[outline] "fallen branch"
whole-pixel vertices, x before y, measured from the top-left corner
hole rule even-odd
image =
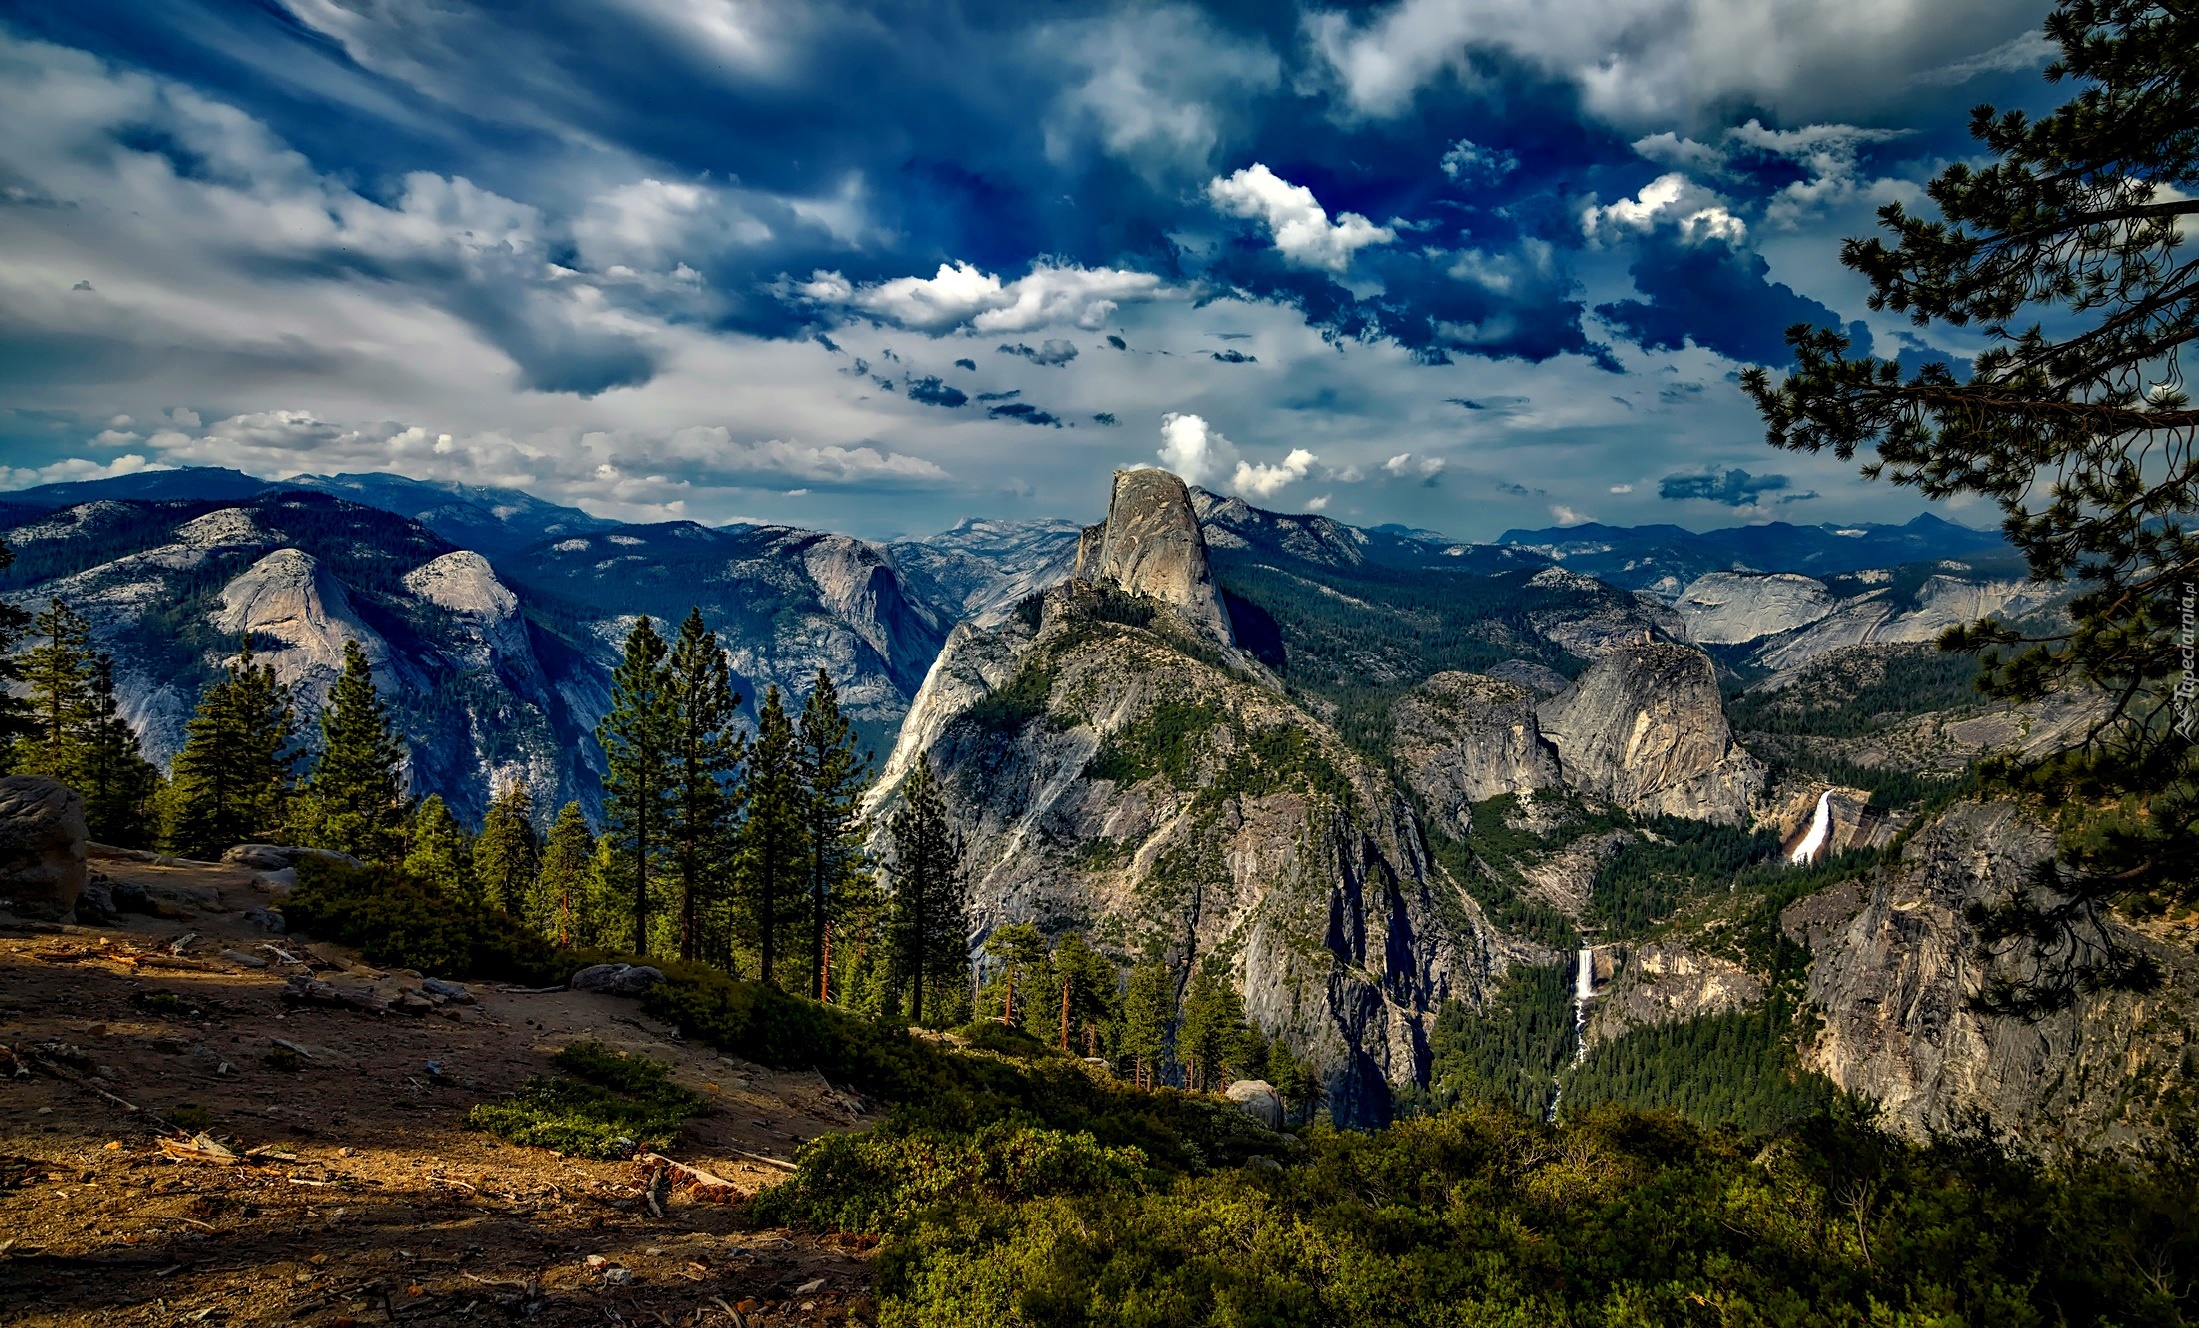
[[[766,1165],[790,1172],[799,1171],[797,1163],[786,1160],[744,1150],[736,1147],[726,1146],[724,1151],[746,1160]]]
[[[75,1074],[40,1057],[32,1056],[27,1058],[42,1069],[58,1078],[90,1091],[102,1098],[120,1106],[130,1113],[135,1114],[140,1112],[141,1108]]]
[[[162,1139],[157,1142],[164,1154],[174,1160],[202,1162],[225,1166],[234,1165],[240,1161],[238,1154],[203,1132],[188,1140]]]

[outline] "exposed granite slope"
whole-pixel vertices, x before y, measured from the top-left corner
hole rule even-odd
[[[1711,660],[1696,649],[1664,642],[1617,645],[1561,694],[1544,701],[1536,710],[1541,729],[1556,747],[1567,784],[1634,812],[1738,823],[1746,820],[1767,779],[1764,766],[1734,741],[1727,725]]]
[[[2095,993],[2035,1023],[1981,1014],[1967,1005],[1981,979],[1965,908],[2022,887],[2032,866],[2053,851],[2051,835],[2009,803],[1961,803],[1911,837],[1896,864],[1790,906],[1783,919],[1787,932],[1812,948],[1807,995],[1824,1014],[1824,1026],[1805,1051],[1806,1062],[1844,1089],[1876,1100],[1892,1126],[1912,1136],[1961,1127],[1980,1116],[2029,1147],[2126,1145],[2160,1135],[2170,1106],[2190,1111],[2199,1082],[2199,965],[2186,946],[2165,945],[2126,929],[2123,939],[2160,961],[2166,981],[2152,993]]]
[[[1113,586],[1131,595],[1144,595],[1171,607],[1204,634],[1226,645],[1234,642],[1232,628],[1209,569],[1205,539],[1183,480],[1168,471],[1147,468],[1115,471],[1107,521],[1086,530],[1078,548],[1075,579]]]

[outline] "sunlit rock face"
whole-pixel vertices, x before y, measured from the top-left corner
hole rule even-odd
[[[1132,595],[1146,595],[1171,607],[1204,634],[1227,645],[1234,642],[1231,624],[1209,570],[1206,544],[1185,483],[1173,473],[1155,469],[1116,471],[1107,520],[1086,530],[1079,546],[1075,578],[1110,585]]]
[[[1633,812],[1742,823],[1766,784],[1766,767],[1735,742],[1728,727],[1712,663],[1702,652],[1672,643],[1652,642],[1621,646],[1599,660],[1565,691],[1538,706],[1541,730],[1556,747],[1567,783]]]
[[[1805,1062],[1840,1088],[1878,1102],[1888,1125],[1913,1137],[1965,1128],[1981,1116],[2025,1148],[2128,1146],[2160,1135],[2199,1088],[2189,1049],[2199,1037],[2192,1014],[2199,997],[2199,965],[2188,948],[2110,918],[2106,926],[2119,943],[2150,955],[2160,966],[2162,983],[2148,992],[2092,992],[2035,1022],[1981,1013],[1970,1004],[1984,981],[1978,938],[1966,915],[1969,908],[2025,887],[2035,866],[2054,852],[2053,835],[2010,803],[1961,803],[1911,836],[1895,863],[1796,903],[1782,915],[1786,932],[1812,949],[1807,997],[1825,1021],[1804,1047]]]
[[[1475,673],[1440,672],[1404,696],[1391,710],[1393,734],[1390,746],[1404,780],[1461,840],[1469,833],[1469,804],[1504,794],[1552,786],[1562,782],[1556,750],[1544,739],[1536,719],[1534,693],[1524,686]]]

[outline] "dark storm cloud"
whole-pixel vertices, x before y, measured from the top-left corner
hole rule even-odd
[[[1722,471],[1667,475],[1659,481],[1659,497],[1669,501],[1704,500],[1735,508],[1757,506],[1769,495],[1778,495],[1777,502],[1805,501],[1817,495],[1807,491],[1788,493],[1790,478],[1780,474],[1753,475],[1744,469],[1732,468]]]
[[[1000,345],[996,349],[1001,353],[1020,357],[1042,366],[1059,367],[1067,364],[1077,358],[1078,350],[1073,343],[1065,339],[1048,339],[1036,348],[1021,343]]]
[[[1689,244],[1676,233],[1661,233],[1645,240],[1629,272],[1642,298],[1597,305],[1597,313],[1632,340],[1649,349],[1677,350],[1689,341],[1745,364],[1784,365],[1792,358],[1783,338],[1786,328],[1798,323],[1842,328],[1844,320],[1830,308],[1769,277],[1769,263],[1756,251],[1718,241]],[[1867,329],[1857,322],[1846,328],[1860,353],[1868,353],[1872,342]]]

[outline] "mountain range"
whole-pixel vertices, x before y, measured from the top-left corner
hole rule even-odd
[[[1524,1104],[1606,1092],[1659,1047],[1804,1007],[1750,1053],[1788,1079],[1868,1094],[1908,1131],[1943,1130],[1980,1111],[2017,1136],[2144,1140],[2191,1074],[2180,1058],[2199,973],[2165,948],[2159,994],[2088,997],[2037,1039],[1968,1008],[1968,905],[2021,881],[2052,840],[2010,805],[1974,799],[1962,773],[1991,751],[2036,749],[2084,723],[2092,703],[2080,694],[2016,710],[1979,704],[1967,661],[1929,648],[1945,627],[1981,616],[2050,623],[2059,596],[2027,581],[1999,536],[1927,517],[1898,526],[1512,530],[1493,545],[1265,510],[1146,469],[1115,474],[1100,522],[967,520],[934,537],[881,543],[783,526],[614,523],[512,491],[359,474],[265,482],[227,470],[178,470],[0,494],[0,533],[18,557],[0,592],[22,606],[61,596],[86,615],[150,757],[171,759],[197,693],[247,633],[310,710],[332,681],[347,636],[363,644],[410,739],[412,780],[476,822],[496,786],[523,774],[545,812],[569,799],[600,812],[601,760],[591,736],[609,701],[608,671],[636,614],[675,619],[695,605],[720,633],[747,704],[775,685],[797,706],[824,667],[878,761],[871,806],[884,811],[919,755],[928,758],[967,841],[975,944],[1010,921],[1082,930],[1116,954],[1162,953],[1181,976],[1210,960],[1227,968],[1256,1023],[1318,1066],[1339,1120],[1380,1120],[1399,1092],[1438,1092],[1460,1062],[1449,1007],[1512,1019],[1526,973],[1564,973],[1534,1028],[1571,1027],[1563,992],[1580,980],[1597,993],[1579,1045],[1509,1035],[1479,1065]],[[2157,1069],[2144,1094],[2111,1087],[2109,1065]],[[1700,1074],[1721,1075],[1719,1053],[1682,1058]],[[1841,852],[1845,873],[1807,874]]]

